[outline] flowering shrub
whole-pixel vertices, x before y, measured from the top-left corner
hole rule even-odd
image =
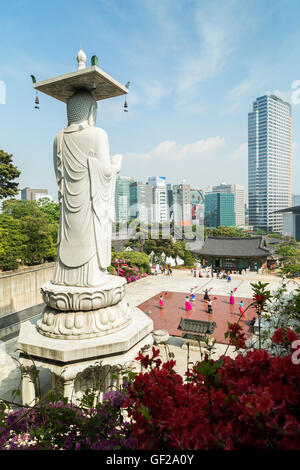
[[[157,350],[153,349],[153,358],[139,355],[138,359],[148,368],[146,372],[138,374],[129,388],[127,403],[129,414],[133,419],[133,432],[138,442],[138,449],[172,449],[176,450],[215,449],[300,449],[300,365],[293,364],[290,356],[282,357],[275,357],[263,350],[252,350],[243,355],[239,354],[234,360],[225,355],[217,361],[206,360],[196,364],[190,372],[187,384],[174,370],[175,361],[171,360],[163,364],[157,361]]]
[[[243,332],[243,330],[239,324],[235,323],[231,324],[232,323],[228,322],[228,330],[225,334],[225,338],[229,337],[229,343],[230,345],[234,345],[237,349],[245,348],[246,346],[246,336]]]
[[[60,450],[83,450],[87,449],[96,450],[134,449],[137,443],[136,439],[132,436],[131,423],[124,420],[121,408],[126,394],[126,388],[120,391],[110,391],[104,395],[104,402],[95,407],[75,406],[69,403],[64,399],[31,408],[24,408],[16,410],[11,410],[4,405],[0,403],[0,450]]]
[[[134,282],[143,277],[145,277],[148,275],[144,272],[140,272],[139,268],[133,265],[131,265],[130,261],[126,260],[116,259],[112,262],[112,266],[116,268],[118,270],[119,276],[127,278],[126,279],[128,284],[129,283]]]
[[[276,330],[285,329],[292,329],[296,334],[300,335],[300,292],[297,288],[294,295],[293,292],[288,292],[285,287],[281,287],[273,293],[271,301],[269,302],[261,316],[261,348],[265,349],[275,355],[285,355],[289,354],[289,349],[282,341],[278,342],[274,341],[273,337]],[[246,347],[256,347],[258,343],[257,338],[254,337],[246,342]]]

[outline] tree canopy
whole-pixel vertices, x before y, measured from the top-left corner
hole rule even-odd
[[[46,203],[34,201],[24,201],[12,199],[3,202],[2,207],[2,214],[0,214],[0,268],[3,270],[16,269],[20,263],[28,265],[33,265],[55,260],[56,256],[56,245],[58,229],[58,218],[57,214],[58,204],[50,201]]]
[[[249,236],[246,230],[242,229],[244,228],[229,226],[220,226],[216,228],[205,228],[204,231],[204,235],[205,237],[209,236],[220,237],[232,238],[241,237],[245,237]]]
[[[0,149],[0,200],[5,198],[17,196],[18,192],[18,183],[14,180],[19,177],[20,173],[21,173],[19,169],[13,164],[12,159],[12,154],[9,154]]]

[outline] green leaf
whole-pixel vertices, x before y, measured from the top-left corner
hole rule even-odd
[[[149,410],[146,406],[141,403],[141,408],[139,410],[141,413],[145,418],[148,422],[149,422],[151,418],[150,415]]]

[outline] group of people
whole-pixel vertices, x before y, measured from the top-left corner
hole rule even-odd
[[[224,279],[228,281],[229,283],[231,280],[231,272],[229,271],[230,272],[221,271],[217,271],[216,275],[218,279]]]
[[[170,265],[166,265],[160,266],[157,264],[154,269],[154,271],[155,275],[159,274],[159,273],[168,275],[172,275],[172,270]]]
[[[190,304],[196,300],[195,289],[196,288],[192,287],[189,294],[185,298],[185,310],[187,311],[191,311],[192,309],[192,304]],[[208,289],[205,289],[204,292],[203,301],[206,302],[207,306],[207,312],[211,314],[213,313],[212,304],[212,300],[209,295],[209,292],[212,288]],[[241,317],[245,317],[245,311],[244,302],[242,299],[239,303],[239,310]],[[235,288],[230,292],[229,301],[230,305],[234,305],[235,304],[235,300],[234,295],[237,288]],[[163,308],[165,304],[164,301],[164,297],[166,293],[165,294],[161,294],[159,297],[159,308]]]
[[[200,278],[206,277],[207,278],[212,277],[213,279],[215,274],[218,280],[219,279],[224,279],[228,281],[229,282],[231,282],[232,278],[231,277],[231,272],[220,271],[216,271],[216,272],[211,268],[206,268],[204,272],[204,274],[200,269],[199,272],[198,272],[196,268],[192,268],[191,271],[192,276],[195,278],[198,276]]]
[[[190,290],[190,294],[185,297],[185,310],[187,311],[191,311],[192,309],[191,301],[192,302],[193,302],[197,299],[196,298],[193,286]],[[209,290],[205,288],[203,300],[206,301],[208,310],[208,313],[212,313],[212,302],[208,294]]]

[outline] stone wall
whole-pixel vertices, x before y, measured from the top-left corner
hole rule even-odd
[[[4,273],[0,273],[0,317],[34,306],[43,302],[40,290],[42,284],[49,281],[53,278],[53,274],[55,263],[45,263],[45,264],[32,267],[23,268],[23,270]]]

